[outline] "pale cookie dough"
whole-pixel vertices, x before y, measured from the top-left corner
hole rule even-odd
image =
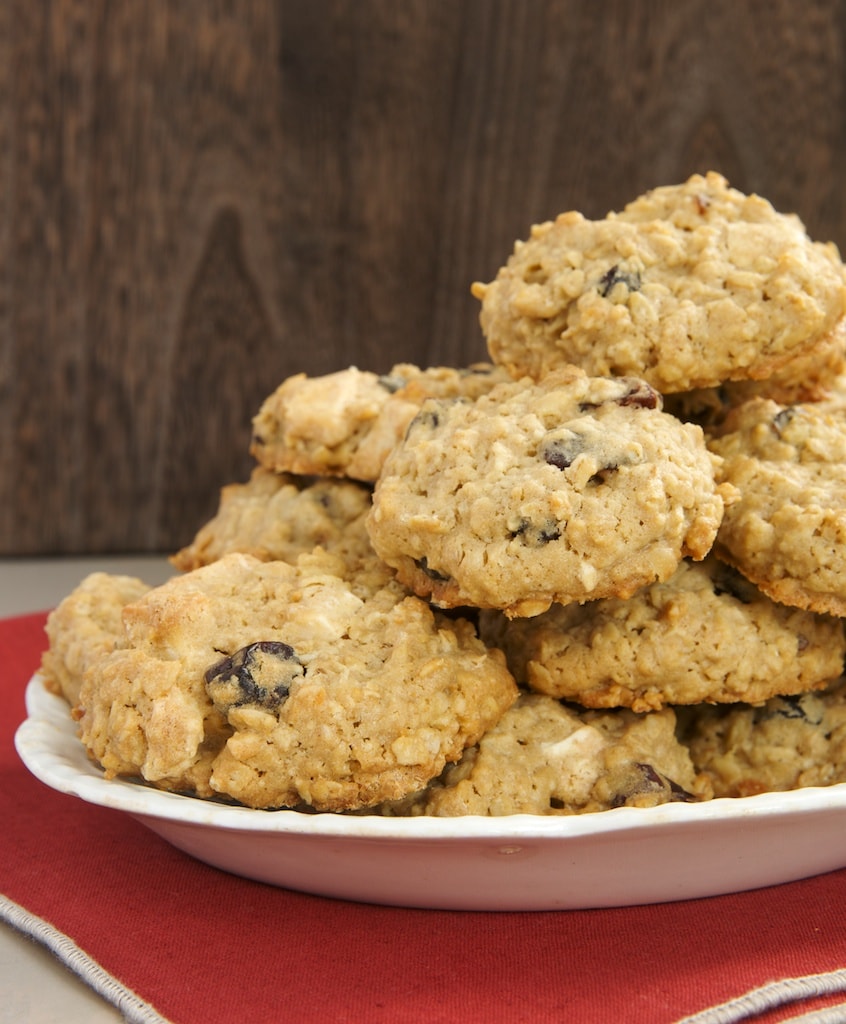
[[[180,570],[189,571],[210,563],[233,551],[250,554],[260,559],[292,561],[319,546],[330,552],[344,546],[351,533],[366,536],[363,523],[371,505],[371,493],[368,488],[350,480],[298,477],[256,467],[247,482],[227,485],[221,490],[219,506],[216,515],[200,529],[191,543],[172,556],[171,561]]]
[[[72,706],[77,703],[81,683],[87,669],[114,649],[122,635],[122,613],[125,606],[139,598],[151,588],[136,577],[96,572],[89,575],[49,613],[46,623],[48,647],[42,656],[41,671],[49,689],[64,696]]]
[[[727,509],[714,550],[777,602],[836,615],[846,616],[846,413],[811,403],[782,406],[770,400],[753,399],[730,413],[721,436],[711,440],[711,446],[723,459],[721,477],[735,487],[740,497]]]
[[[581,710],[541,695],[524,695],[478,743],[467,750],[459,763],[449,767],[424,791],[404,803],[380,808],[385,815],[414,815],[450,816],[469,815],[498,816],[518,814],[565,815],[604,811],[619,807],[650,807],[674,801],[692,802],[711,797],[708,780],[696,774],[687,750],[675,737],[676,714],[669,708],[640,716],[628,710],[601,712]]]
[[[492,360],[516,377],[527,374],[537,379],[565,363],[577,364],[593,375],[639,375],[660,391],[669,393],[716,386],[728,380],[764,379],[830,334],[846,311],[846,280],[836,247],[811,241],[797,216],[776,212],[767,200],[732,189],[719,174],[695,175],[680,185],[656,189],[602,220],[592,221],[573,211],[533,228],[529,239],[518,244],[491,284],[474,283],[473,293],[481,302],[481,324]]]
[[[109,776],[139,777],[158,787],[233,800],[257,809],[299,806],[334,811],[370,805],[418,790],[493,726],[518,696],[501,652],[486,648],[468,621],[435,615],[427,605],[390,583],[364,600],[327,567],[323,554],[303,555],[295,565],[234,553],[152,590],[122,611],[125,631],[120,648],[96,663],[83,679],[78,710],[81,740]]]
[[[703,563],[684,562],[668,581],[644,588],[627,600],[611,598],[581,605],[554,606],[537,618],[508,621],[498,613],[487,613],[483,620],[483,637],[503,648],[515,677],[537,691],[592,707],[628,707],[640,712],[664,706],[705,702],[758,702],[778,694],[794,694],[821,688],[841,675],[846,649],[842,620],[774,603],[734,570],[710,556]]]
[[[503,369],[482,363],[463,369],[436,367],[422,369],[406,363],[395,365],[386,376],[352,367],[322,376],[309,377],[302,373],[287,379],[265,400],[253,421],[252,454],[260,464],[272,471],[348,477],[370,483],[378,478],[384,459],[400,438],[426,398],[478,397],[509,376]]]
[[[399,580],[441,607],[465,605],[503,610],[509,615],[537,615],[552,604],[631,594],[644,585],[670,577],[686,554],[700,560],[710,549],[723,513],[724,497],[714,480],[714,465],[698,426],[683,424],[660,410],[660,397],[651,387],[635,379],[590,378],[575,367],[552,374],[537,386],[529,380],[500,385],[474,402],[427,402],[387,461],[376,487],[367,526],[377,555],[396,569]]]
[[[696,767],[709,778],[717,797],[738,797],[846,782],[846,684],[840,679],[825,691],[771,699],[761,706],[739,705],[690,709],[682,735]]]

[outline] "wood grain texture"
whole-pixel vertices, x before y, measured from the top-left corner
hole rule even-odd
[[[288,374],[328,372],[351,364],[382,371],[397,361],[462,364],[486,355],[469,284],[490,278],[531,224],[570,207],[598,217],[648,188],[712,168],[802,217],[812,235],[846,246],[841,170],[846,156],[844,83],[845,3],[828,0],[748,0],[743,4],[719,0],[494,0],[51,0],[8,0],[0,12],[0,554],[172,551],[214,511],[220,486],[249,474],[249,421],[266,395]]]

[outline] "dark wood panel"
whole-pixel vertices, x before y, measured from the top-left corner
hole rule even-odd
[[[721,0],[312,0],[54,0],[40,4],[12,0],[0,7],[0,547],[0,554],[173,550],[214,510],[219,486],[249,474],[249,420],[266,394],[291,372],[321,373],[352,364],[383,371],[396,361],[458,364],[485,357],[470,282],[490,277],[531,224],[570,207],[598,217],[646,189],[712,168],[802,216],[812,234],[846,247],[846,220],[840,178],[846,152],[844,85],[844,3],[825,0],[731,3]]]

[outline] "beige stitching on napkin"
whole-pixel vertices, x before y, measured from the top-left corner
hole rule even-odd
[[[50,950],[53,955],[105,1000],[119,1010],[129,1024],[171,1024],[166,1018],[105,970],[98,962],[94,960],[71,939],[46,921],[30,912],[0,893],[0,919]]]
[[[811,1012],[784,1020],[784,1024],[842,1024],[846,1019],[846,1004],[842,1003],[834,1006]]]
[[[737,998],[709,1008],[679,1020],[675,1024],[734,1024],[751,1019],[774,1008],[805,999],[846,991],[846,969],[839,969],[831,972],[784,979],[772,982],[752,990]],[[790,1019],[795,1024],[842,1024],[846,1019],[846,1004],[801,1015]]]

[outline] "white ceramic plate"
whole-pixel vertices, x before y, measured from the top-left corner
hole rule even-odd
[[[621,808],[600,813],[563,817],[382,818],[258,810],[227,806],[159,791],[128,781],[106,781],[78,741],[66,702],[46,690],[37,674],[27,687],[27,717],[16,734],[16,749],[29,770],[46,785],[91,803],[128,813],[179,849],[208,864],[240,876],[296,890],[359,901],[414,907],[478,910],[543,910],[619,906],[673,901],[747,890],[807,877],[846,866],[846,784],[732,800],[722,799],[699,804],[673,803],[650,809]]]

